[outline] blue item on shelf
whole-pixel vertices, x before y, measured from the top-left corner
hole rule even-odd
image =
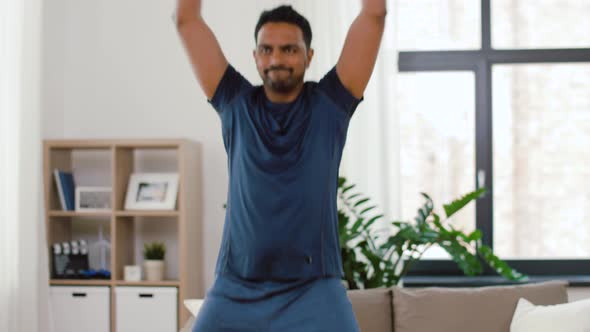
[[[101,269],[97,270],[93,269],[87,269],[89,270],[84,270],[80,271],[80,276],[85,279],[110,279],[111,275],[111,274],[109,270]]]
[[[110,278],[111,274],[109,270],[103,269],[99,269],[97,272],[98,275],[106,279]]]
[[[68,172],[62,171],[58,169],[54,169],[54,176],[55,178],[61,205],[63,210],[67,210],[71,211],[75,210],[75,184],[73,174],[72,172]]]

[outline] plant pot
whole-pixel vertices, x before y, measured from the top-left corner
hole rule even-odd
[[[159,281],[163,280],[164,276],[164,261],[162,260],[144,260],[144,266],[145,276],[147,281]]]

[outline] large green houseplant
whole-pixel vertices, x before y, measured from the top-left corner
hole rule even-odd
[[[418,212],[415,222],[401,221],[394,221],[389,224],[397,231],[393,235],[390,230],[375,228],[375,222],[385,216],[371,213],[377,207],[370,204],[370,199],[352,190],[356,185],[347,183],[345,178],[340,176],[338,186],[338,200],[339,234],[345,281],[349,289],[388,287],[398,284],[401,278],[405,276],[412,264],[420,259],[423,253],[431,246],[438,245],[446,251],[466,275],[480,275],[483,270],[481,262],[485,262],[499,274],[510,280],[523,281],[528,277],[513,269],[495,255],[490,247],[482,244],[482,233],[478,229],[468,234],[457,229],[449,222],[449,218],[472,201],[484,195],[485,188],[474,191],[448,204],[443,205],[446,218],[442,219],[434,210],[432,198],[422,192],[425,202]]]

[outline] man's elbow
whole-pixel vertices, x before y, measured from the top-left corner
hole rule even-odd
[[[387,9],[385,8],[381,8],[383,9],[378,9],[374,11],[373,15],[378,18],[385,19],[387,15]]]
[[[362,0],[362,12],[364,12],[369,15],[374,17],[383,19],[386,17],[387,13],[387,9],[386,0]]]
[[[178,29],[185,25],[186,23],[193,22],[202,22],[202,18],[199,15],[189,14],[174,12],[172,16],[172,19],[174,23]]]
[[[385,8],[380,8],[372,9],[366,8],[361,11],[361,14],[363,14],[377,21],[384,22],[387,15],[387,9]]]

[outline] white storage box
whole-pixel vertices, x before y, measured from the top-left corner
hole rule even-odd
[[[107,286],[51,286],[50,289],[51,312],[54,326],[54,331],[65,332],[77,332],[81,331],[96,332],[110,332],[110,288]]]
[[[176,287],[127,287],[121,286],[115,288],[116,326],[116,332],[177,332],[177,317],[178,307],[177,295],[178,291]]]

